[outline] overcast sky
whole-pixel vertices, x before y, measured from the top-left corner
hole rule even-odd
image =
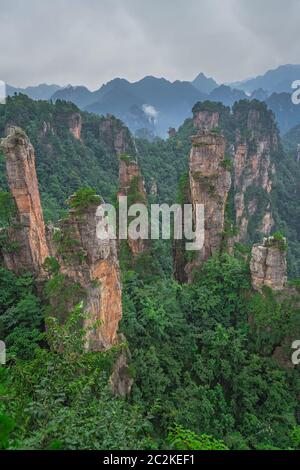
[[[83,84],[93,89],[118,76],[134,82],[146,75],[162,76],[172,80],[192,80],[200,71],[215,78],[219,83],[247,78],[283,64],[300,62],[300,0],[0,0],[0,35],[1,79],[14,86],[24,86],[43,82],[62,84]]]

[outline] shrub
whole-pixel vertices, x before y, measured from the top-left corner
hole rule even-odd
[[[80,212],[86,209],[91,205],[99,205],[101,202],[101,198],[100,196],[96,194],[95,190],[94,190],[90,188],[81,188],[73,194],[67,201],[68,206],[72,209],[74,209],[79,212]]]

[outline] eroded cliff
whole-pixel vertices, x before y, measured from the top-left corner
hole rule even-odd
[[[95,195],[95,200],[83,209],[70,209],[68,217],[61,221],[59,229],[54,232],[54,239],[55,253],[60,265],[60,271],[65,277],[67,283],[71,282],[80,287],[80,292],[84,300],[84,310],[89,314],[84,321],[84,326],[88,331],[86,339],[86,349],[100,351],[107,350],[117,343],[117,336],[118,326],[122,316],[121,290],[120,273],[117,245],[116,240],[101,240],[97,235],[97,224],[101,221],[101,217],[96,214],[97,208],[100,202]],[[77,301],[75,295],[73,300]]]
[[[5,231],[5,239],[2,249],[3,256],[7,268],[17,273],[24,271],[28,271],[33,273],[38,276],[43,272],[42,266],[49,253],[46,240],[45,227],[40,200],[38,183],[35,166],[35,156],[34,149],[25,133],[21,129],[12,126],[7,128],[7,137],[1,141],[1,147],[6,158],[6,169],[8,185],[16,206],[16,210],[14,218],[10,226]]]
[[[195,252],[195,259],[187,265],[187,269],[191,272],[194,268],[198,268],[217,251],[220,250],[223,236],[225,217],[225,210],[227,199],[231,184],[231,177],[225,163],[225,152],[226,142],[224,136],[212,132],[204,131],[200,132],[192,138],[192,146],[189,163],[189,178],[191,202],[193,205],[200,204],[204,205],[204,246],[199,252]]]
[[[233,170],[234,184],[234,199],[236,218],[236,224],[239,232],[235,240],[245,243],[270,234],[275,222],[272,214],[271,197],[271,192],[276,171],[275,167],[274,156],[278,150],[278,136],[276,127],[270,112],[255,103],[243,107],[236,105],[234,112],[234,120],[239,124],[236,131],[236,141]]]
[[[135,148],[133,140],[129,131],[127,127],[118,119],[111,115],[107,115],[106,117],[101,120],[99,128],[99,137],[106,145],[111,152],[117,154],[128,154],[135,155]]]
[[[84,301],[84,311],[88,312],[83,324],[88,333],[85,339],[86,349],[100,351],[108,349],[117,343],[117,334],[119,322],[122,316],[120,272],[116,240],[102,240],[97,235],[97,225],[102,218],[95,213],[101,201],[100,197],[91,194],[91,190],[83,190],[69,200],[70,207],[69,215],[61,221],[58,227],[50,226],[45,228],[35,167],[35,156],[33,147],[25,133],[20,128],[8,127],[8,137],[2,140],[1,147],[5,155],[8,185],[16,206],[14,217],[10,226],[2,230],[2,255],[7,268],[17,273],[24,271],[32,272],[40,281],[50,274],[47,268],[50,258],[58,260],[59,275],[56,279],[56,289],[49,299],[52,306],[52,314],[64,322],[72,308],[79,302]]]
[[[187,260],[187,253],[184,253],[184,243],[179,241],[175,243],[175,276],[181,282],[186,279],[191,282],[193,275],[193,271],[201,268],[204,262],[212,256],[216,251],[221,250],[225,220],[225,211],[227,199],[231,184],[231,177],[226,165],[225,154],[226,142],[224,136],[215,132],[203,131],[192,137],[192,145],[189,162],[189,176],[184,189],[184,203],[190,203],[193,207],[193,215],[195,219],[195,212],[196,204],[204,206],[204,243],[201,250],[191,252],[192,260]],[[186,262],[182,261],[185,257]],[[182,272],[184,266],[184,273]]]

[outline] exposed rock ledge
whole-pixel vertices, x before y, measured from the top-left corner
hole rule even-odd
[[[272,237],[264,238],[263,245],[255,244],[252,249],[252,253],[250,266],[252,283],[253,288],[260,291],[265,285],[275,291],[279,291],[285,288],[287,280],[287,273],[286,252],[285,247],[286,243],[286,239],[279,240]]]

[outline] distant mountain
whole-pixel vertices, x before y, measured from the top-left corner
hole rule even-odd
[[[94,94],[87,88],[83,86],[74,86],[68,85],[68,86],[55,91],[51,98],[54,103],[58,99],[66,101],[70,101],[77,105],[78,107],[83,108],[94,101]]]
[[[216,87],[217,89],[218,85],[216,81],[212,78],[210,78],[206,77],[203,73],[201,73],[191,82],[194,87],[203,93],[210,94]]]
[[[67,87],[59,90],[53,95],[52,100],[60,99],[73,102],[82,109],[99,114],[113,114],[124,122],[133,133],[140,133],[141,128],[146,136],[145,128],[152,135],[166,137],[169,127],[178,127],[185,119],[189,117],[193,106],[196,102],[208,100],[222,103],[227,106],[232,106],[235,102],[245,99],[256,99],[266,102],[275,115],[280,130],[283,134],[300,122],[300,105],[296,106],[292,103],[290,93],[270,93],[262,88],[255,89],[250,97],[245,91],[224,85],[217,86],[208,94],[200,92],[192,83],[179,81],[171,82],[165,79],[148,76],[137,82],[131,83],[124,79],[117,78],[104,85],[97,91],[93,92],[84,87]]]
[[[288,152],[290,156],[299,162],[300,152],[300,124],[298,124],[298,125],[289,130],[283,137],[282,140],[283,145],[286,152]]]
[[[291,97],[291,93],[273,93],[270,97],[266,99],[266,103],[269,108],[274,112],[280,130],[282,134],[286,133],[289,130],[300,123],[300,105],[296,105],[292,103]]]
[[[14,87],[7,84],[6,85],[6,92],[7,96],[12,96],[16,93],[24,93],[25,95],[25,90],[23,89]]]
[[[71,101],[81,109],[101,115],[112,114],[122,120],[130,129],[132,133],[140,135],[166,137],[169,127],[178,128],[185,119],[191,116],[191,110],[196,102],[208,100],[222,103],[227,106],[231,106],[237,101],[247,99],[255,99],[266,102],[275,114],[281,133],[285,133],[300,122],[300,106],[294,105],[291,101],[291,83],[295,80],[300,78],[300,65],[284,65],[255,78],[241,82],[236,82],[229,85],[218,85],[215,80],[200,73],[192,82],[180,81],[171,82],[163,78],[148,76],[136,82],[132,83],[125,79],[119,78],[114,79],[103,85],[95,91],[90,91],[86,86],[73,86],[69,85],[65,87],[43,84],[36,86],[24,88],[17,88],[7,85],[7,91],[8,95],[19,93],[27,94],[31,99],[55,100]]]
[[[55,92],[61,88],[59,85],[54,85],[56,84],[51,85],[45,84],[41,84],[36,86],[31,86],[24,88],[18,88],[8,85],[6,85],[6,92],[8,96],[12,96],[16,93],[21,93],[25,94],[31,98],[31,99],[38,100],[49,100]]]
[[[261,88],[265,90],[271,94],[272,93],[290,92],[292,82],[296,80],[300,80],[300,65],[282,65],[276,69],[267,71],[265,74],[260,76],[239,82],[231,83],[230,86],[242,90],[246,92],[251,93],[257,89]]]
[[[207,98],[205,94],[196,89],[190,82],[174,81],[173,83],[163,78],[159,78],[148,76],[137,82],[131,83],[123,79],[115,79],[102,86],[98,91],[94,92],[95,102],[86,106],[85,110],[99,114],[111,113],[122,119],[131,130],[135,132],[142,128],[147,128],[158,135],[165,137],[170,126],[177,127],[191,114],[191,110],[194,104],[198,101]]]
[[[61,88],[61,87],[57,85],[39,84],[41,85],[28,87],[24,89],[25,94],[26,94],[31,98],[35,100],[49,100],[54,93]]]
[[[227,106],[231,106],[237,101],[244,99],[248,99],[247,95],[242,91],[240,90],[234,89],[230,87],[225,85],[222,85],[217,88],[214,89],[209,95],[209,100],[217,102],[220,102]]]
[[[112,114],[122,120],[130,129],[134,133],[140,129],[145,128],[156,135],[157,131],[155,126],[156,118],[156,114],[154,111],[152,115],[148,115],[143,108],[143,100],[132,93],[127,85],[129,83],[123,83],[117,80],[114,85],[110,83],[102,87],[94,98],[97,101],[83,108],[87,111],[101,115]]]
[[[270,95],[270,93],[265,90],[261,88],[260,88],[256,90],[251,94],[251,99],[255,99],[261,101],[265,101]]]

